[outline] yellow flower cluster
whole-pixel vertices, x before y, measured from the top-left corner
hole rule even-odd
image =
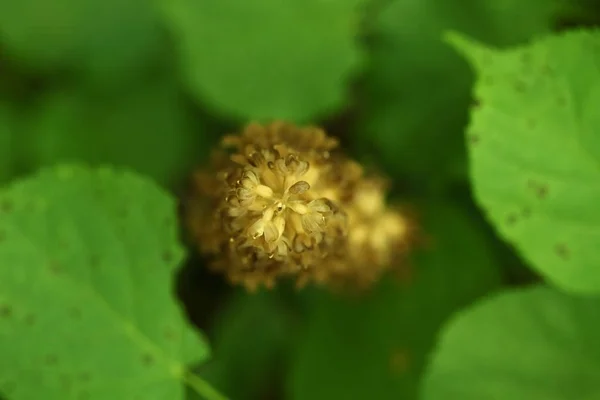
[[[232,283],[242,284],[252,291],[261,285],[272,288],[279,277],[296,276],[298,287],[313,282],[335,286],[349,284],[368,286],[377,280],[396,260],[406,247],[411,236],[411,224],[406,216],[386,205],[384,182],[378,178],[365,176],[362,167],[337,151],[338,142],[318,127],[299,127],[281,122],[274,122],[268,125],[250,124],[239,134],[226,136],[222,141],[223,148],[215,154],[211,170],[199,170],[194,177],[194,188],[186,217],[189,228],[202,253],[212,256],[212,268],[225,274]]]

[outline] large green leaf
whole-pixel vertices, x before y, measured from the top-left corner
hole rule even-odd
[[[128,93],[116,93],[109,96],[92,96],[84,92],[72,90],[53,93],[43,98],[31,115],[26,130],[29,136],[30,165],[52,165],[59,162],[84,161],[92,165],[109,164],[130,167],[165,184],[169,183],[187,173],[195,161],[206,153],[205,132],[194,131],[176,87],[172,82],[160,80],[152,84]]]
[[[155,58],[162,42],[162,34],[152,2],[147,0],[55,0],[51,2],[43,0],[0,1],[0,35],[9,52],[36,69],[67,67],[79,69],[95,79],[113,78],[122,75],[132,78],[139,69],[146,68],[146,64]]]
[[[600,106],[600,33],[596,31],[573,31],[534,42],[530,45],[503,51],[494,50],[457,35],[451,36],[451,43],[470,60],[479,75],[475,89],[478,106],[474,108],[467,136],[472,169],[471,176],[475,196],[500,234],[515,246],[529,263],[553,282],[570,291],[591,293],[600,291],[600,254],[597,247],[600,242],[600,161],[600,118],[597,111]]]
[[[177,38],[184,72],[191,91],[199,100],[208,102],[215,110],[240,119],[263,119],[280,118],[292,120],[307,120],[343,105],[346,92],[345,87],[350,76],[359,66],[361,55],[355,41],[359,16],[357,5],[363,0],[260,0],[235,2],[206,0],[163,0],[166,20]]]
[[[388,1],[373,21],[372,32],[371,61],[365,77],[367,106],[357,130],[357,139],[359,147],[370,146],[380,157],[379,162],[385,163],[391,171],[401,174],[408,174],[429,184],[443,183],[455,179],[467,179],[466,155],[462,134],[468,120],[467,108],[470,100],[470,86],[473,78],[467,64],[442,41],[442,33],[450,28],[488,42],[504,45],[522,42],[534,35],[549,31],[556,8],[556,0],[533,0],[517,4],[517,0],[499,0],[488,2],[477,0],[432,0],[410,1]]]
[[[450,314],[497,285],[500,279],[497,267],[481,233],[469,218],[458,209],[441,204],[427,208],[425,226],[432,239],[432,247],[414,259],[414,276],[407,286],[393,281],[386,281],[370,294],[355,299],[346,299],[322,294],[313,301],[307,330],[299,335],[301,341],[296,352],[288,387],[291,398],[295,400],[356,399],[417,399],[417,383],[423,369],[426,357],[434,343],[436,332]]]
[[[525,289],[514,290],[494,296],[461,313],[444,328],[439,345],[423,383],[423,400],[445,400],[450,399],[473,400],[592,400],[600,398],[600,341],[600,298],[575,298],[544,286]]]
[[[178,241],[174,201],[154,184],[131,173],[106,169],[93,170],[72,166],[62,166],[15,183],[0,192],[0,355],[0,391],[11,400],[48,399],[130,400],[137,399],[182,399],[184,395],[183,380],[201,388],[203,381],[187,372],[186,363],[206,360],[209,354],[208,345],[187,323],[172,293],[172,278],[184,252]]]

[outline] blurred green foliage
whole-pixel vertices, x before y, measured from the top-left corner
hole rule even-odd
[[[537,285],[526,289],[510,290],[504,293],[492,296],[471,309],[461,313],[452,320],[440,339],[440,350],[433,359],[431,367],[424,381],[423,399],[452,398],[470,400],[490,398],[523,400],[530,399],[597,399],[600,392],[597,378],[600,367],[600,348],[597,341],[599,314],[599,299],[586,297],[575,298],[547,287]],[[477,332],[477,340],[473,341],[473,332]]]
[[[592,0],[249,0],[245,1],[207,0],[0,0],[0,184],[0,334],[0,392],[7,400],[58,399],[88,400],[305,399],[548,400],[599,399],[600,357],[592,339],[600,334],[593,309],[596,299],[579,299],[578,293],[599,293],[598,147],[600,88],[600,32],[590,29],[580,33],[557,34],[600,23],[600,7]],[[409,276],[389,276],[367,294],[348,296],[310,288],[300,293],[284,285],[251,296],[210,274],[189,248],[183,278],[188,294],[179,293],[195,329],[185,326],[175,294],[173,270],[183,256],[175,230],[176,206],[195,167],[204,164],[218,138],[252,119],[322,124],[356,158],[391,178],[394,195],[417,211],[428,244],[411,253]],[[167,322],[197,341],[179,348],[163,341],[174,336]],[[527,187],[529,180],[553,184],[541,198]],[[74,320],[71,305],[77,305],[86,319]],[[536,282],[534,289],[511,288]],[[209,338],[197,342],[199,330]],[[545,278],[559,289],[546,288]]]

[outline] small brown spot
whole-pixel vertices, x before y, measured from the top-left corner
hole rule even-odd
[[[518,80],[513,83],[513,87],[514,87],[516,91],[521,93],[525,92],[526,88],[525,82]]]
[[[506,221],[506,223],[510,226],[511,226],[515,225],[518,219],[516,214],[515,213],[511,213],[507,216]]]
[[[10,213],[13,209],[14,208],[12,202],[6,199],[0,201],[0,211],[4,212],[5,213]]]
[[[471,108],[480,108],[482,104],[481,99],[475,98],[477,99],[473,99],[471,103]]]
[[[529,180],[527,184],[528,186],[535,194],[539,199],[543,199],[547,197],[548,191],[548,187],[546,184],[534,182],[533,180]]]
[[[395,349],[390,356],[389,365],[391,372],[397,375],[401,375],[405,374],[408,370],[410,365],[409,366],[410,360],[408,354],[406,350],[399,349]]]
[[[100,266],[100,256],[96,254],[92,255],[91,256],[89,262],[90,263],[90,267],[96,269]]]
[[[32,314],[28,314],[25,318],[25,324],[29,326],[33,326],[35,324],[35,320],[36,320],[34,315]]]
[[[55,275],[59,275],[62,271],[62,268],[59,262],[55,260],[51,260],[48,266],[49,269],[51,273]]]
[[[173,262],[174,258],[173,253],[169,250],[165,250],[162,255],[162,259],[165,263],[170,264]]]
[[[535,190],[538,198],[543,199],[547,197],[548,191],[548,187],[545,185],[539,185]]]
[[[12,316],[12,309],[9,305],[5,304],[0,304],[0,318],[8,318]]]
[[[45,361],[46,365],[52,366],[57,364],[58,362],[58,357],[54,354],[48,354],[47,356],[46,354]]]
[[[174,330],[170,328],[167,328],[164,333],[164,336],[166,340],[171,341],[176,341],[177,337],[177,336]]]
[[[562,259],[564,260],[568,260],[570,255],[570,252],[568,248],[565,244],[561,243],[555,245],[555,251],[558,256]]]
[[[541,70],[542,74],[547,75],[549,75],[548,76],[553,74],[553,70],[552,69],[548,64],[544,64],[543,66],[542,64]]]
[[[154,363],[154,359],[152,355],[147,353],[144,353],[142,357],[142,362],[145,366],[149,366],[153,364]]]
[[[82,315],[80,308],[74,307],[69,310],[69,314],[71,318],[76,319],[80,319]]]
[[[85,382],[89,382],[91,378],[91,376],[89,372],[82,372],[79,376],[80,381]]]
[[[467,138],[468,142],[472,145],[478,144],[480,141],[480,137],[478,134],[474,133],[469,133],[467,136]]]

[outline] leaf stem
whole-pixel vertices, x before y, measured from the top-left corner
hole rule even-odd
[[[215,389],[206,381],[198,376],[190,372],[186,371],[184,374],[183,379],[188,386],[193,389],[201,396],[206,400],[229,400],[225,396],[220,393]]]

